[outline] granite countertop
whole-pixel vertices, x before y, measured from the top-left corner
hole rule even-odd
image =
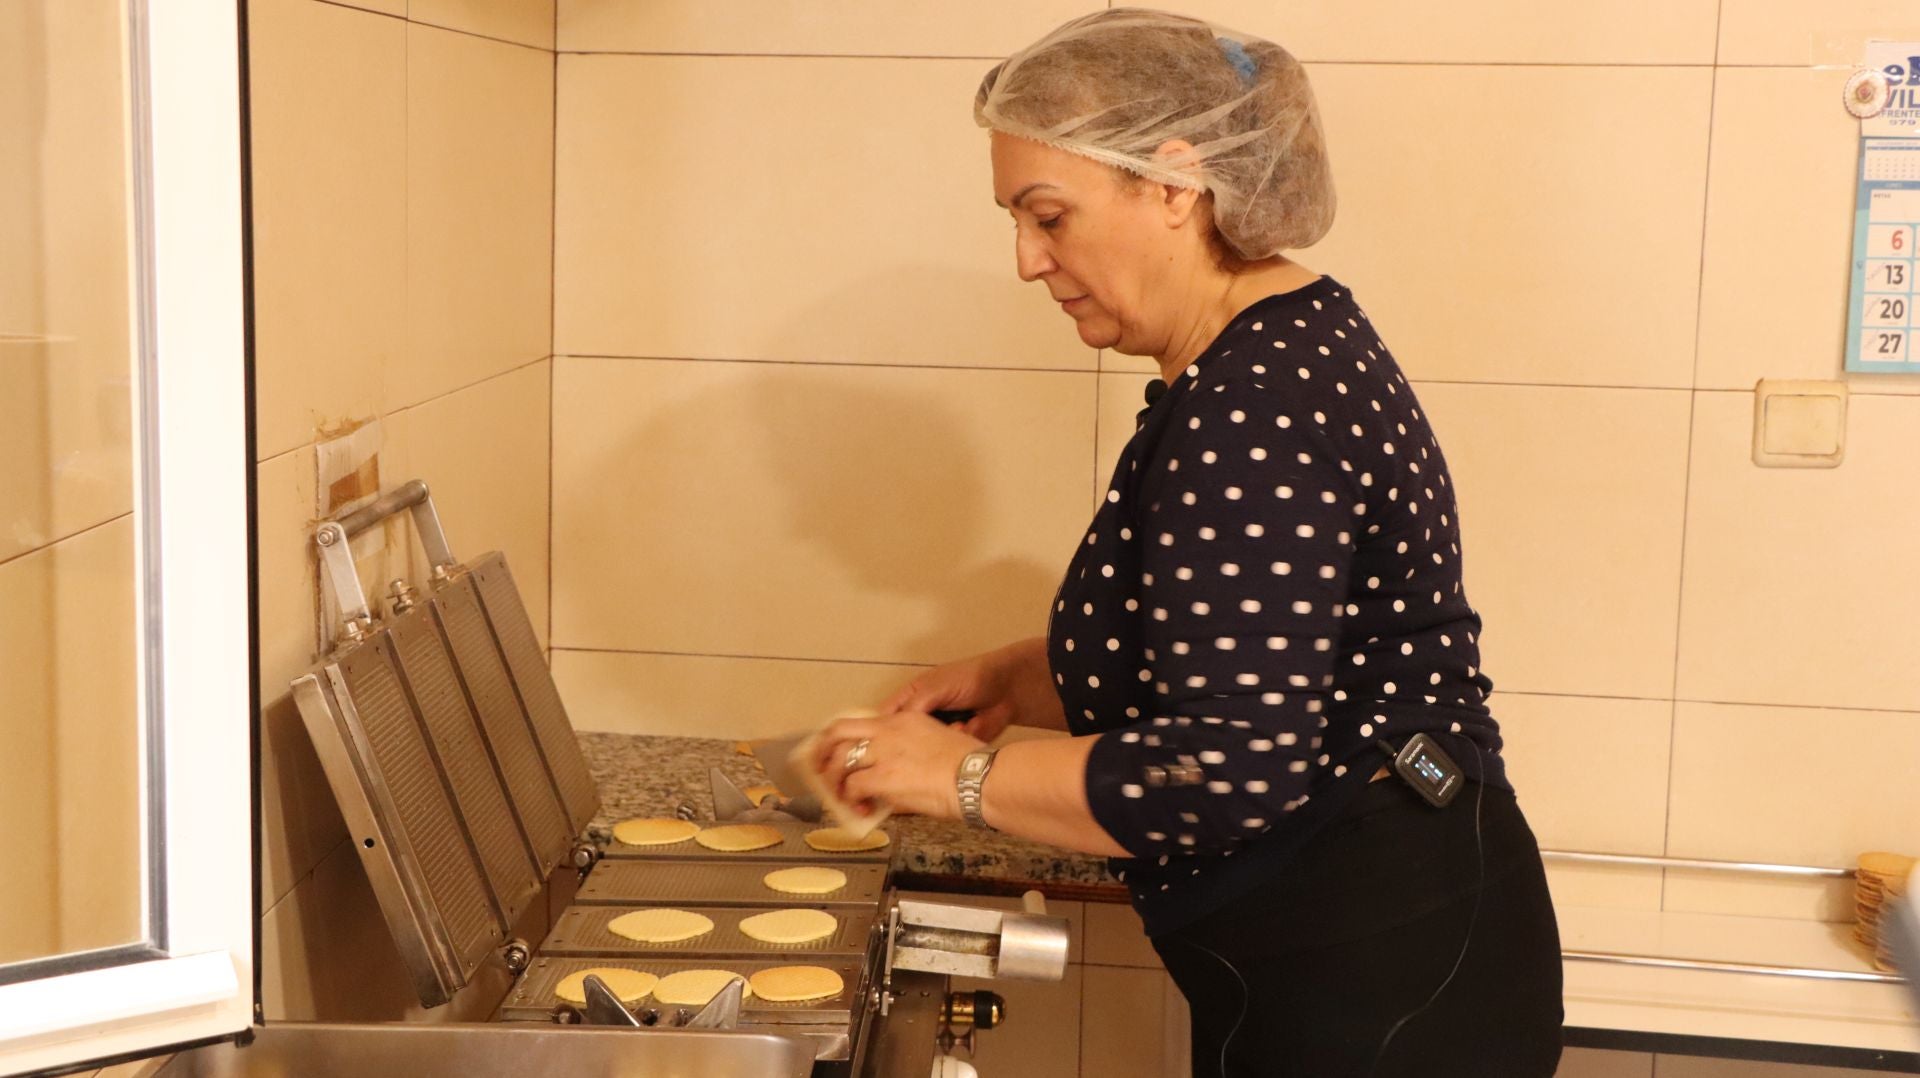
[[[1031,886],[1058,897],[1101,897],[1124,901],[1124,888],[1108,874],[1104,858],[1046,846],[958,822],[897,815],[884,826],[893,838],[893,868],[903,886],[927,885],[931,889],[1012,893]],[[671,815],[678,804],[688,801],[701,819],[713,816],[707,770],[714,767],[742,787],[769,782],[755,758],[735,752],[733,740],[671,736],[579,732],[578,738],[603,800],[593,826],[602,828],[627,817]]]

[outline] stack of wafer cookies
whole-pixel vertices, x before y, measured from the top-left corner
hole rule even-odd
[[[1856,923],[1854,934],[1856,940],[1873,952],[1873,961],[1876,968],[1885,972],[1894,972],[1895,968],[1888,942],[1879,931],[1881,911],[1889,901],[1906,893],[1908,880],[1916,865],[1916,858],[1888,852],[1868,852],[1859,856],[1856,875]]]

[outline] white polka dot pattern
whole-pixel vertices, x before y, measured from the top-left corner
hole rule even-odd
[[[1480,620],[1463,595],[1457,506],[1445,460],[1408,382],[1342,285],[1323,277],[1306,288],[1254,304],[1144,409],[1091,526],[1050,606],[1048,657],[1075,733],[1102,733],[1088,762],[1087,793],[1097,821],[1136,857],[1121,864],[1143,913],[1201,887],[1219,859],[1245,849],[1282,845],[1286,832],[1307,830],[1355,794],[1385,758],[1373,738],[1400,740],[1416,731],[1473,739],[1488,762],[1488,781],[1501,782],[1498,730],[1484,704],[1493,683],[1478,669]],[[1279,349],[1301,361],[1296,377],[1273,377],[1259,361]]]

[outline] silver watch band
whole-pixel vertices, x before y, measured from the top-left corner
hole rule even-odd
[[[982,787],[985,778],[991,768],[996,750],[980,750],[968,754],[961,762],[956,773],[956,785],[962,818],[972,826],[987,827],[982,808]]]

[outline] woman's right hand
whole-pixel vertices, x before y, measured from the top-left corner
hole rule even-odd
[[[1035,723],[1035,718],[1022,714],[1023,681],[1031,661],[1028,642],[1021,643],[941,665],[920,673],[880,705],[884,715],[900,711],[971,710],[976,713],[959,728],[982,741],[993,741],[1008,725],[1018,722]]]

